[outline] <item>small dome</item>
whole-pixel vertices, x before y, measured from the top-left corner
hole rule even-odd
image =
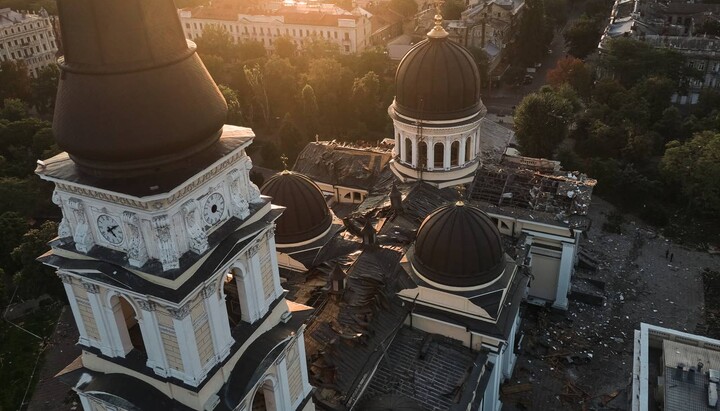
[[[322,193],[316,184],[306,176],[293,172],[285,171],[270,178],[261,188],[261,194],[272,197],[272,203],[286,208],[282,216],[277,220],[276,235],[277,244],[288,244],[301,243],[314,239],[327,231],[333,221]]]
[[[480,97],[480,76],[473,56],[462,46],[444,37],[442,38],[428,38],[415,45],[404,57],[398,67],[395,80],[396,88],[396,96],[392,106],[396,113],[416,119],[425,120],[454,120],[475,115],[484,110]]]
[[[495,224],[486,213],[476,208],[459,202],[441,207],[426,217],[418,230],[412,264],[417,273],[426,279],[445,286],[465,288],[474,287],[491,282],[501,276],[505,265],[504,254],[501,236]]]

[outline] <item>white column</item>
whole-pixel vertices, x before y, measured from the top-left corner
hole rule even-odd
[[[253,290],[248,290],[248,292],[254,292],[256,295],[257,309],[259,311],[260,317],[264,316],[267,310],[267,305],[265,299],[262,281],[262,276],[260,260],[258,254],[259,246],[256,244],[250,247],[249,252],[248,266],[249,268],[246,275],[251,277],[252,279]]]
[[[233,268],[233,274],[236,278],[236,284],[237,286],[241,309],[241,319],[248,323],[252,323],[261,318],[260,311],[261,304],[256,299],[255,287],[253,283],[254,279],[249,271],[241,267],[237,266]]]
[[[444,142],[443,145],[443,151],[444,155],[443,162],[443,168],[448,170],[451,166],[451,150],[452,144],[448,137],[446,137]]]
[[[216,357],[219,362],[226,358],[229,353],[234,341],[231,336],[229,322],[227,314],[227,309],[224,302],[220,297],[218,291],[213,282],[202,290],[202,295],[208,317]]]
[[[460,139],[458,143],[459,145],[459,158],[458,165],[460,165],[461,166],[465,164],[466,152],[466,145],[467,139],[470,137],[468,137],[464,139]]]
[[[147,362],[147,366],[153,369],[156,374],[165,377],[169,375],[168,372],[169,366],[165,354],[161,335],[160,334],[159,325],[156,314],[156,307],[155,302],[139,300],[137,302],[141,310],[139,322],[148,358]]]
[[[418,150],[419,146],[418,142],[416,138],[412,138],[414,139],[411,139],[412,153],[412,166],[415,167],[421,167],[423,166],[418,164],[418,157],[419,155]]]
[[[284,351],[276,361],[276,368],[278,381],[278,385],[277,389],[279,396],[278,410],[291,410],[292,407],[289,389],[289,382],[286,357],[286,353]]]
[[[173,324],[182,360],[185,377],[183,381],[188,384],[196,387],[200,382],[203,376],[202,365],[199,355],[195,334],[190,313],[190,304],[187,303],[178,309],[168,309],[168,311],[173,318]]]
[[[399,156],[402,162],[408,162],[408,160],[406,157],[406,139],[398,135],[397,140],[399,140],[399,146],[397,143],[395,147],[399,147],[400,152]]]
[[[496,353],[489,353],[489,359],[494,365],[490,379],[486,388],[483,400],[483,411],[500,411],[502,403],[499,400],[500,378],[501,368],[502,366]]]
[[[133,346],[128,332],[127,325],[122,308],[120,297],[117,297],[117,303],[106,308],[105,312],[108,320],[112,319],[108,324],[109,333],[114,342],[113,348],[118,355],[123,357],[132,350]]]
[[[84,411],[93,411],[93,408],[86,394],[82,392],[76,390],[77,393]]]
[[[83,283],[83,287],[86,289],[88,298],[101,339],[99,348],[104,355],[111,357],[115,357],[114,346],[108,328],[107,320],[105,316],[105,311],[99,297],[99,288],[97,285],[89,283]]]
[[[282,295],[283,291],[280,280],[279,270],[276,249],[276,244],[274,238],[274,227],[267,232],[268,250],[270,254],[274,288],[275,291],[273,300],[277,298]]]
[[[426,142],[427,152],[427,169],[430,170],[434,169],[434,157],[435,149],[434,151],[435,143],[432,138],[427,144]]]
[[[568,306],[568,301],[567,296],[569,289],[573,266],[574,252],[575,245],[571,243],[565,243],[564,241],[562,250],[560,266],[558,277],[558,282],[555,300],[552,307],[566,310]]]
[[[88,337],[84,322],[80,313],[73,287],[72,288],[73,277],[66,273],[62,273],[58,271],[57,275],[60,277],[63,283],[74,318],[79,332],[79,339],[78,343],[86,346],[90,346],[90,342]]]
[[[297,347],[299,355],[299,361],[301,369],[302,381],[302,387],[303,397],[308,395],[311,391],[312,387],[309,383],[305,346],[304,339],[304,333],[306,326],[304,323],[298,331],[297,338]]]

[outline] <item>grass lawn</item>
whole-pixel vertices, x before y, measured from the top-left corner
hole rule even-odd
[[[13,321],[18,325],[43,338],[44,340],[40,340],[3,320],[0,324],[0,392],[0,411],[20,410],[23,398],[35,366],[38,355],[44,348],[47,340],[52,333],[61,311],[62,304],[55,302],[43,306],[34,313]],[[25,401],[29,402],[42,362],[40,357],[32,383]]]

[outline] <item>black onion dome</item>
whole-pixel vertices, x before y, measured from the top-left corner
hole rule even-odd
[[[289,244],[298,243],[310,240],[322,234],[330,227],[332,220],[329,210],[321,191],[315,183],[307,177],[298,173],[285,171],[270,178],[261,188],[261,194],[272,197],[272,203],[287,208],[277,222],[276,233],[276,240],[278,244]]]
[[[454,120],[478,114],[483,108],[480,96],[480,75],[472,55],[462,46],[446,38],[429,38],[422,41],[409,50],[400,63],[396,73],[396,96],[393,105],[398,114],[421,120]]]
[[[441,207],[425,218],[418,231],[412,263],[417,272],[430,281],[453,287],[473,287],[493,281],[503,272],[505,264],[502,240],[496,225],[483,211],[471,206],[458,203]]]
[[[83,170],[109,177],[126,177],[128,173],[141,174],[158,167],[183,166],[182,161],[218,141],[228,109],[225,100],[195,51],[195,45],[185,39],[173,0],[74,0],[58,2],[64,53],[59,65],[62,72],[59,83],[52,130],[58,144]]]

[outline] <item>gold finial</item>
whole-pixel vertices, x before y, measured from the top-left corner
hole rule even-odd
[[[445,38],[450,34],[442,27],[443,18],[441,14],[441,7],[445,0],[434,0],[436,14],[434,18],[435,25],[431,31],[427,33],[427,36],[431,38]]]
[[[466,189],[465,185],[461,184],[454,186],[454,188],[457,193],[459,199],[456,203],[457,206],[464,206],[464,202]]]
[[[286,170],[287,172],[287,163],[288,157],[283,153],[280,158],[281,161],[283,165],[285,171]]]

